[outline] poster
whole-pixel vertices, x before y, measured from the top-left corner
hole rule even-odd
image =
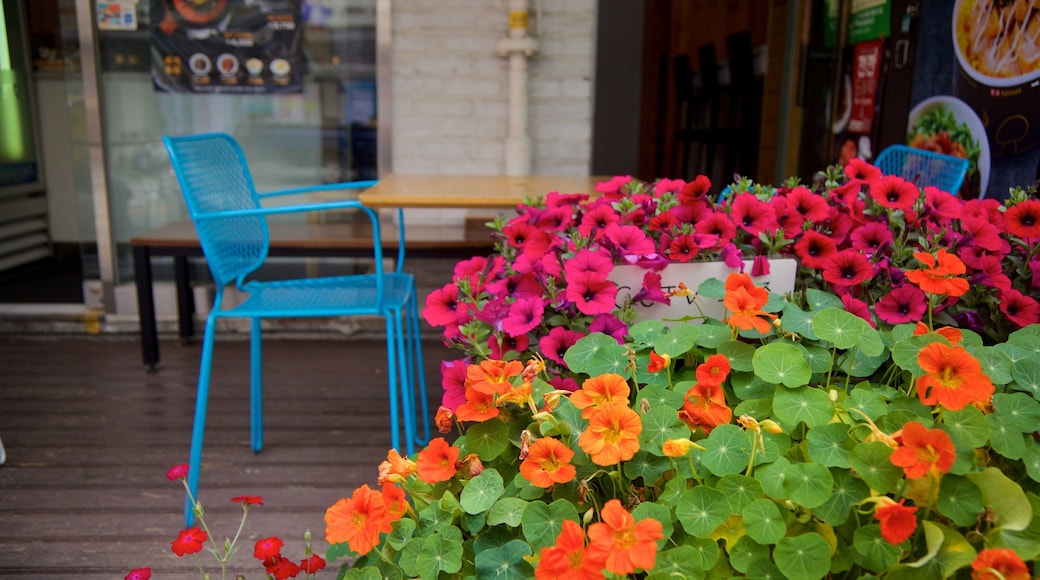
[[[851,84],[851,110],[847,129],[850,133],[865,134],[870,134],[873,129],[878,86],[882,67],[883,49],[883,41],[877,40],[858,44],[854,46],[853,69]]]
[[[152,72],[153,82],[157,91],[191,93],[301,93],[304,60],[301,50],[301,0],[151,0]]]

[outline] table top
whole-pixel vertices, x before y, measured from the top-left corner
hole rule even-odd
[[[376,185],[359,194],[358,199],[367,206],[375,208],[475,208],[514,209],[528,198],[542,197],[551,192],[595,194],[595,185],[610,178],[603,176],[453,176],[388,174],[380,179]]]

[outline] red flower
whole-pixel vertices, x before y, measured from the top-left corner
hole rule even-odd
[[[1030,580],[1031,576],[1028,567],[1012,549],[1004,548],[981,549],[972,565],[972,580]]]
[[[770,232],[779,229],[774,208],[768,203],[760,200],[752,193],[741,193],[734,198],[731,209],[731,219],[737,226],[753,236],[757,236],[761,233]]]
[[[425,449],[418,454],[416,464],[419,479],[430,484],[449,480],[456,475],[456,465],[460,452],[459,448],[451,446],[445,439],[440,437],[431,440]]]
[[[809,189],[803,186],[797,186],[787,193],[786,197],[791,208],[799,214],[804,220],[816,223],[824,221],[829,217],[830,210],[825,198],[818,194],[814,193]]]
[[[1035,323],[1040,322],[1040,303],[1031,297],[1023,294],[1012,287],[1000,293],[1000,310],[1013,322],[1020,327],[1024,327]]]
[[[917,521],[915,515],[917,508],[903,505],[905,500],[901,499],[898,503],[889,503],[885,505],[881,505],[875,510],[874,517],[880,521],[881,534],[884,539],[891,544],[896,545],[900,544],[911,536],[917,527]]]
[[[722,247],[731,241],[736,236],[736,226],[727,214],[720,212],[712,212],[694,224],[694,229],[698,234],[715,236],[719,239],[714,247]]]
[[[892,232],[887,225],[879,222],[871,222],[855,230],[850,235],[850,239],[853,248],[860,251],[871,255],[883,249],[892,244],[893,238]]]
[[[615,283],[589,274],[585,274],[567,280],[566,291],[567,300],[574,303],[578,310],[583,314],[592,315],[610,312],[616,307],[615,301],[618,289]]]
[[[465,307],[459,303],[458,288],[454,283],[450,283],[432,292],[427,296],[425,306],[422,312],[424,319],[432,326],[443,326],[457,324],[464,318]]]
[[[920,321],[927,310],[927,299],[924,293],[914,285],[905,283],[895,287],[887,294],[880,299],[875,306],[875,313],[880,320],[893,325]]]
[[[166,476],[169,480],[173,481],[178,479],[187,477],[189,470],[189,465],[185,464],[178,464],[180,465],[175,465],[168,470]]]
[[[262,496],[239,496],[237,497],[231,498],[231,501],[235,503],[243,503],[247,505],[263,505]]]
[[[552,547],[542,548],[541,555],[535,573],[536,580],[602,580],[604,576],[601,570],[604,564],[602,560],[598,561],[588,556],[585,543],[585,534],[580,525],[572,520],[564,520],[561,531]]]
[[[871,181],[876,180],[882,177],[881,169],[876,166],[856,157],[851,157],[844,168],[844,173],[851,179],[866,181]]]
[[[200,552],[203,548],[203,543],[208,539],[208,534],[200,528],[194,527],[180,531],[178,538],[171,543],[172,551],[180,557],[189,554],[194,554]]]
[[[302,572],[309,574],[313,574],[320,570],[324,569],[326,566],[326,561],[321,557],[315,554],[301,562],[299,567]]]
[[[801,262],[807,267],[819,269],[824,267],[827,264],[830,257],[837,252],[837,246],[834,240],[827,236],[815,230],[807,230],[795,244],[794,247],[795,252]]]
[[[849,287],[858,285],[873,277],[873,268],[868,259],[859,252],[853,249],[846,249],[838,252],[830,256],[825,262],[823,269],[823,276],[824,280],[836,286],[843,287]]]
[[[731,370],[731,366],[728,358],[723,354],[713,354],[707,358],[705,362],[700,364],[696,369],[696,379],[698,383],[711,386],[717,386],[722,384],[726,379]]]
[[[151,576],[151,569],[147,567],[131,570],[124,578],[124,580],[150,580]]]
[[[280,555],[276,555],[271,559],[264,562],[266,572],[277,580],[285,580],[289,578],[294,578],[300,573],[300,567],[293,562],[285,558]]]
[[[1040,237],[1040,200],[1026,200],[1012,206],[1004,213],[1005,229],[1009,234],[1025,240],[1031,240]]]
[[[670,362],[670,357],[660,355],[655,351],[651,351],[650,356],[650,361],[647,370],[651,373],[657,373],[666,368]]]
[[[845,294],[841,296],[841,300],[846,311],[859,317],[869,323],[875,329],[876,325],[873,320],[867,303],[854,297],[849,294]]]
[[[954,463],[956,456],[955,448],[949,436],[943,431],[939,429],[928,429],[919,423],[911,421],[904,425],[900,439],[900,446],[890,455],[890,461],[895,465],[903,468],[906,477],[913,479],[923,477],[931,473],[939,474],[948,472]]]
[[[637,522],[630,512],[625,509],[617,499],[611,499],[605,505],[601,512],[602,521],[591,525],[588,530],[589,542],[587,553],[591,557],[605,562],[604,567],[613,574],[624,575],[633,573],[636,569],[649,570],[654,568],[657,550],[657,541],[663,537],[662,523],[650,517]]]
[[[673,239],[669,245],[667,252],[669,259],[682,263],[688,262],[697,255],[699,248],[693,235],[689,234],[681,234]]]
[[[276,536],[266,538],[262,538],[256,542],[254,550],[254,557],[262,562],[273,558],[279,554],[281,549],[284,545],[284,542]]]
[[[910,210],[920,195],[920,191],[917,186],[896,175],[885,175],[870,185],[868,194],[883,207],[899,210]]]

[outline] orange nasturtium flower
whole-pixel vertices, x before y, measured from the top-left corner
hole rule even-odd
[[[626,380],[618,374],[608,373],[596,377],[592,377],[584,381],[581,389],[571,394],[570,399],[573,405],[582,411],[582,418],[589,419],[596,409],[610,403],[618,402],[627,405],[630,389]]]
[[[887,501],[878,504],[874,516],[880,523],[880,531],[883,539],[894,545],[900,544],[911,536],[917,527],[916,512],[918,508],[904,505],[905,500],[901,499],[898,503],[886,497]]]
[[[430,441],[426,448],[419,452],[416,464],[419,479],[430,484],[451,480],[456,474],[456,465],[461,450],[447,443],[445,439],[439,437]]]
[[[701,384],[717,386],[722,384],[726,379],[731,370],[731,366],[727,357],[722,354],[712,354],[705,362],[700,364],[696,369],[696,376],[697,382]]]
[[[672,458],[678,458],[687,455],[691,449],[701,447],[688,438],[667,439],[662,444],[662,451],[665,456]]]
[[[671,361],[670,357],[667,355],[660,355],[655,351],[651,351],[650,356],[650,361],[647,370],[651,373],[657,373],[666,368]]]
[[[456,416],[460,421],[479,422],[486,421],[499,415],[499,410],[495,405],[494,395],[481,392],[469,387],[465,387],[465,394],[466,401],[456,409]]]
[[[437,426],[438,432],[445,434],[450,433],[454,425],[454,414],[451,409],[445,406],[441,405],[438,409],[435,416],[435,425]]]
[[[535,580],[603,580],[605,577],[602,572],[604,561],[590,558],[585,545],[585,533],[578,523],[569,519],[563,521],[561,533],[557,536],[555,545],[550,547],[542,548],[539,562],[535,572]]]
[[[532,390],[532,386],[530,382],[524,382],[515,387],[512,387],[500,395],[496,404],[501,405],[505,403],[512,403],[520,405],[526,404],[531,400]]]
[[[506,361],[489,359],[481,361],[479,365],[469,365],[467,369],[467,375],[464,386],[485,394],[500,394],[512,388],[510,378],[520,375],[524,368],[523,364],[518,360]]]
[[[342,498],[327,510],[324,517],[326,524],[326,540],[328,544],[347,543],[351,550],[361,555],[367,554],[378,544],[380,533],[392,531],[383,493],[370,489],[367,484],[355,489],[351,498]]]
[[[942,294],[954,297],[961,296],[967,292],[970,286],[967,280],[961,277],[966,273],[966,268],[963,262],[954,254],[950,254],[944,249],[939,249],[935,255],[925,252],[914,253],[914,257],[927,267],[906,272],[906,278],[919,287],[922,291],[932,294]]]
[[[389,483],[382,485],[382,493],[387,509],[387,517],[389,522],[394,522],[399,520],[408,511],[409,507],[404,490],[397,485]]]
[[[625,403],[608,403],[594,411],[589,419],[589,424],[579,437],[578,444],[596,465],[607,466],[631,459],[639,449],[639,436],[642,430],[642,424],[639,415]]]
[[[589,542],[587,553],[598,559],[602,558],[607,571],[613,574],[622,575],[631,574],[638,569],[649,570],[654,568],[657,550],[657,540],[663,538],[663,525],[657,520],[649,517],[637,522],[632,514],[625,509],[617,499],[611,499],[605,505],[601,512],[602,521],[591,525],[588,530]]]
[[[560,441],[549,436],[536,440],[530,447],[527,455],[519,467],[521,475],[536,487],[547,488],[557,483],[566,483],[574,479],[577,469],[569,463],[575,453]]]
[[[747,274],[734,273],[729,275],[725,284],[726,292],[723,301],[724,306],[730,314],[723,322],[741,330],[755,330],[763,334],[769,333],[771,327],[766,318],[776,318],[773,314],[767,313],[761,309],[768,301],[768,290],[754,286]]]
[[[951,469],[956,457],[956,451],[951,439],[942,429],[929,429],[920,423],[911,421],[904,425],[900,439],[901,446],[894,450],[890,457],[890,461],[895,465],[903,468],[906,477],[913,479],[923,477],[931,473],[935,475],[946,473]]]
[[[926,345],[918,355],[918,363],[925,374],[917,379],[916,386],[920,400],[929,405],[937,404],[952,411],[957,411],[972,403],[983,403],[989,400],[995,389],[990,379],[981,369],[981,363],[961,346],[950,346],[937,342]]]
[[[963,336],[961,330],[954,327],[945,326],[935,329],[935,333],[945,338],[950,344],[955,346],[961,343]],[[928,334],[930,331],[927,325],[920,321],[917,321],[914,331],[914,335],[921,335]]]
[[[685,395],[683,405],[679,412],[679,417],[693,430],[700,426],[709,435],[713,428],[723,424],[729,423],[732,418],[732,410],[726,405],[725,394],[721,385],[714,385],[698,383],[689,389]]]
[[[1012,549],[1004,548],[981,549],[972,565],[972,580],[1031,580],[1031,576],[1028,567]]]
[[[402,457],[395,449],[390,449],[387,455],[387,459],[379,465],[377,483],[382,486],[389,481],[396,483],[402,481],[406,478],[415,473],[416,467],[415,462],[406,457]]]

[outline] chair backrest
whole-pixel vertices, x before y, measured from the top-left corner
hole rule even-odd
[[[211,214],[227,211],[257,209],[260,204],[245,158],[239,145],[231,136],[221,133],[177,137],[162,137],[168,152],[190,215],[196,228],[203,251],[217,285],[221,287],[236,280],[240,281],[259,266],[266,257],[270,234],[263,216],[248,216],[209,218]]]
[[[955,195],[959,192],[970,164],[964,159],[902,145],[894,145],[887,148],[880,153],[874,163],[885,175],[897,175],[921,187],[934,186],[942,190]]]

